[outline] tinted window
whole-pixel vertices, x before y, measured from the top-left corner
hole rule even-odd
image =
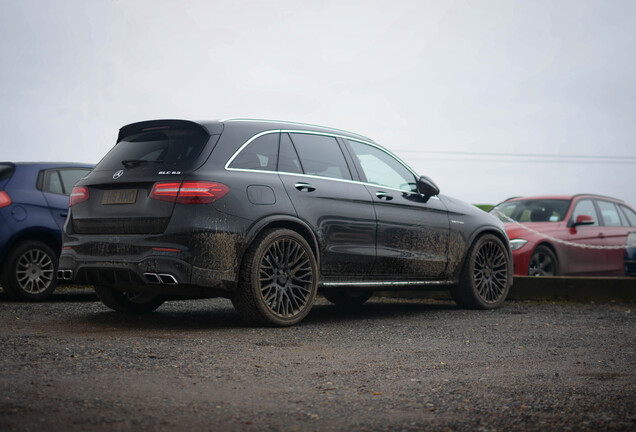
[[[59,171],[65,196],[70,194],[74,186],[80,179],[84,177],[91,171],[87,169],[60,169]]]
[[[623,214],[628,222],[628,226],[636,227],[636,213],[628,207],[620,205],[621,211],[622,209]]]
[[[58,171],[54,170],[50,170],[45,172],[43,185],[42,190],[46,192],[63,195],[64,192],[61,180]]]
[[[352,178],[347,165],[343,154],[335,138],[326,136],[309,134],[295,134],[290,135],[299,157],[305,174],[334,178],[350,180]]]
[[[617,209],[614,203],[598,200],[597,202],[602,215],[603,221],[604,226],[620,226],[622,225],[620,217]]]
[[[279,134],[275,133],[271,133],[258,137],[248,144],[236,157],[228,167],[231,168],[257,170],[275,171],[277,162]]]
[[[591,216],[594,220],[593,226],[598,226],[598,217],[592,200],[586,199],[587,200],[582,200],[577,203],[574,209],[572,216],[572,221],[576,221],[576,218],[580,215],[584,215]]]
[[[524,200],[519,200],[504,202],[496,207],[490,212],[496,214],[502,221],[507,222],[506,218],[499,215],[500,213],[514,220],[521,222],[558,222],[563,220],[567,212],[569,205],[569,201],[565,200],[551,199],[528,199]]]
[[[375,147],[355,141],[348,141],[362,169],[367,182],[407,191],[412,192],[417,192],[416,180],[412,172],[392,156],[385,152]]]
[[[12,176],[15,170],[15,166],[12,165],[0,164],[0,181],[8,179]]]
[[[299,173],[304,173],[296,151],[294,148],[290,138],[285,132],[281,135],[278,168],[278,172]]]
[[[170,129],[161,131],[139,133],[129,136],[117,143],[113,149],[98,163],[96,170],[120,169],[124,166],[132,167],[144,165],[171,166],[185,166],[198,157],[208,140],[208,136],[201,132],[189,130]]]

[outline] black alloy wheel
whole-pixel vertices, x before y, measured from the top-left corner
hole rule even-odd
[[[9,297],[15,300],[24,301],[35,301],[44,300],[51,296],[57,285],[57,280],[56,276],[58,264],[58,259],[53,249],[46,244],[35,240],[29,240],[19,244],[11,250],[5,262],[2,277],[2,286]]]
[[[528,271],[528,276],[557,276],[557,259],[554,253],[548,248],[544,246],[538,246],[533,253],[530,259]]]
[[[237,311],[248,321],[259,324],[285,326],[296,324],[308,314],[314,302],[318,284],[316,259],[307,241],[296,232],[286,229],[275,229],[261,233],[244,258],[238,290],[232,301]]]
[[[459,284],[451,290],[452,297],[459,306],[470,308],[489,309],[497,307],[505,300],[512,282],[512,268],[508,251],[501,240],[493,235],[487,234],[478,238],[469,251],[462,272]]]

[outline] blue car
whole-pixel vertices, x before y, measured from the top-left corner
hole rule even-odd
[[[636,231],[629,233],[626,243],[627,246],[625,250],[624,257],[624,262],[625,274],[628,276],[636,276]]]
[[[61,232],[68,213],[69,196],[75,183],[90,172],[94,166],[84,164],[52,162],[39,163],[22,163],[0,162],[0,283],[5,293],[14,300],[27,301],[36,301],[48,298],[56,288],[58,259],[61,248]]]

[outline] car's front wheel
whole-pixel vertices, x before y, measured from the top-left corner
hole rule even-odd
[[[548,247],[542,246],[538,246],[533,253],[530,259],[528,271],[528,276],[557,276],[557,259],[555,255]]]
[[[511,260],[507,249],[499,238],[491,234],[486,234],[475,240],[468,253],[462,271],[459,284],[451,289],[451,294],[456,303],[462,307],[481,309],[491,309],[499,306],[504,302],[512,282]]]
[[[133,313],[138,314],[149,313],[155,310],[164,303],[164,299],[158,295],[154,294],[131,292],[124,292],[103,286],[95,286],[94,288],[97,295],[104,305],[116,311],[126,313]]]
[[[39,301],[44,300],[51,296],[57,285],[56,275],[58,263],[57,256],[51,247],[44,243],[36,240],[29,240],[18,244],[9,252],[3,268],[1,281],[4,290],[10,298],[20,301]]]
[[[318,284],[317,263],[312,250],[308,243],[300,234],[288,229],[272,229],[260,234],[244,257],[237,291],[232,300],[234,307],[244,319],[255,324],[287,326],[296,324],[308,314],[314,302]]]

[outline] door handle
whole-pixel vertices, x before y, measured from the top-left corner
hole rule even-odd
[[[376,197],[379,199],[383,199],[389,201],[393,199],[394,198],[390,195],[384,192],[379,191],[377,192],[376,193]]]
[[[307,192],[311,192],[315,191],[316,188],[312,185],[307,183],[301,182],[299,182],[294,185],[297,190],[301,191],[306,190]]]
[[[605,238],[605,237],[604,233],[600,233],[596,236],[599,238]]]
[[[60,216],[66,218],[68,214],[67,212],[64,212],[60,213]]]

